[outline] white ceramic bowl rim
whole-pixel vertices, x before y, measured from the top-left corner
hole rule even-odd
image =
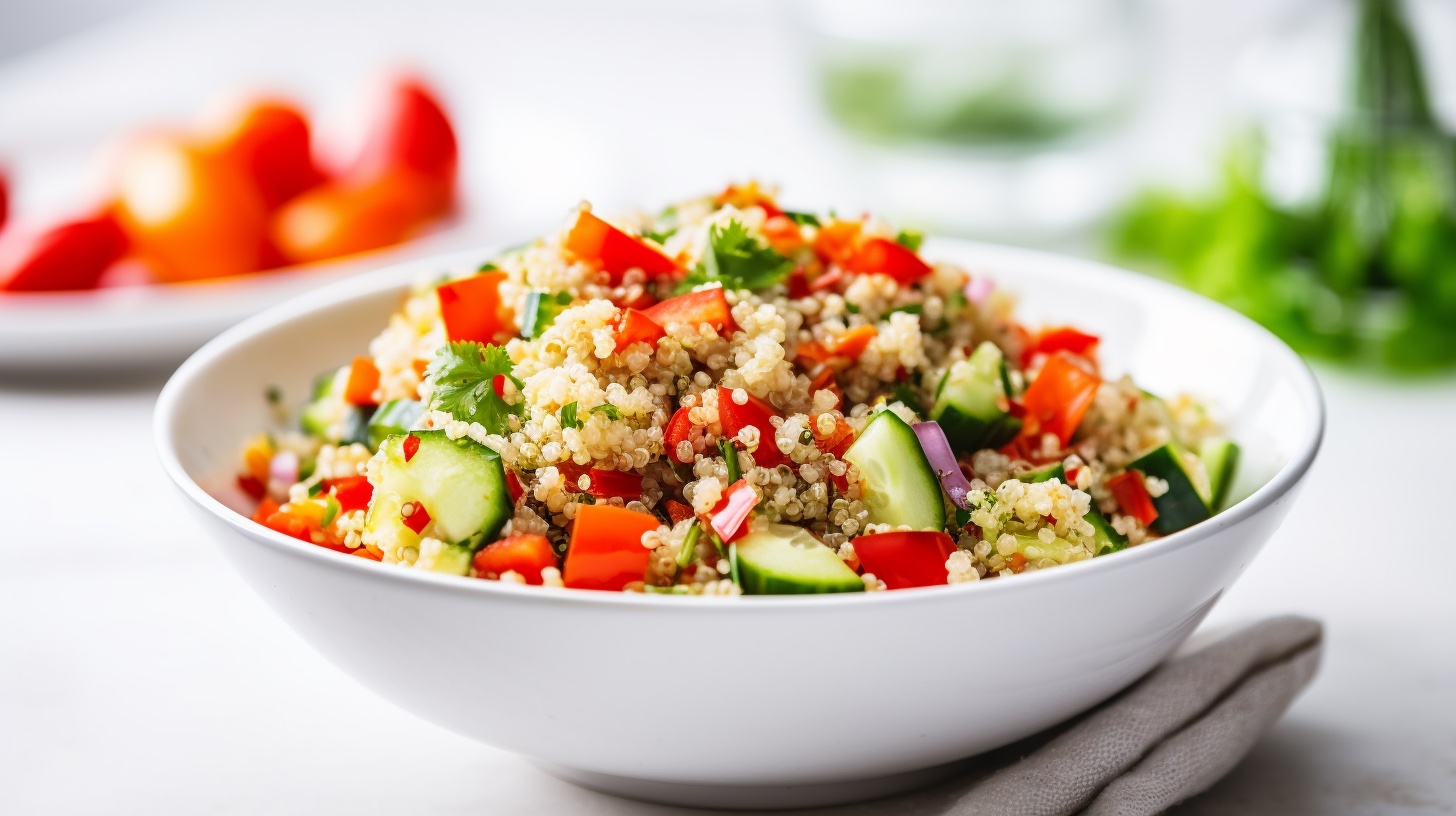
[[[400,274],[428,262],[437,268],[457,268],[493,254],[487,249],[460,252],[386,268],[360,279],[342,281],[290,300],[240,323],[209,342],[179,367],[160,393],[154,415],[153,429],[164,470],[188,498],[244,534],[295,556],[314,559],[338,569],[367,571],[369,577],[431,584],[439,591],[511,594],[528,603],[567,605],[671,605],[686,603],[729,609],[749,604],[758,609],[768,607],[799,608],[841,604],[912,603],[934,592],[1007,592],[1031,582],[1077,581],[1085,571],[1115,569],[1191,546],[1262,511],[1288,493],[1305,475],[1319,451],[1326,420],[1323,397],[1311,370],[1293,350],[1257,323],[1219,304],[1215,306],[1262,338],[1305,404],[1315,411],[1292,456],[1270,479],[1249,496],[1211,518],[1186,529],[1109,555],[1019,575],[1015,579],[869,593],[691,597],[517,585],[387,566],[313,545],[255,524],[210,495],[188,475],[173,444],[172,433],[181,397],[193,380],[234,347],[261,332],[343,299],[363,296],[398,287],[409,280]],[[966,251],[1064,268],[1071,274],[1110,276],[1151,288],[1168,298],[1207,305],[1210,301],[1169,283],[1092,261],[999,245],[937,239],[937,245],[958,245]]]

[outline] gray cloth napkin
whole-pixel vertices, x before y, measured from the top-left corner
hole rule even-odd
[[[1041,816],[1156,814],[1206,789],[1233,768],[1313,678],[1321,656],[1322,626],[1318,621],[1293,616],[1271,619],[1229,634],[1209,645],[1180,652],[1123,693],[1083,717],[1047,733],[971,761],[955,780],[907,796],[838,809],[838,813]]]

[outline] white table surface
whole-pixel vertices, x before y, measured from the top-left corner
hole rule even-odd
[[[637,813],[674,812],[584,791],[545,775],[524,761],[425,724],[374,698],[303,645],[231,572],[164,479],[153,452],[148,421],[162,374],[95,383],[22,381],[0,376],[0,689],[0,814]],[[625,7],[640,22],[622,27],[611,13],[557,5],[524,9],[421,7],[392,28],[388,8],[336,6],[292,23],[278,7],[252,3],[147,14],[0,68],[0,153],[63,177],[73,155],[118,124],[189,111],[217,86],[290,75],[325,98],[371,65],[385,39],[449,77],[456,96],[489,101],[461,112],[466,143],[486,146],[467,164],[474,198],[493,238],[537,230],[585,194],[605,204],[650,202],[750,174],[783,180],[804,200],[853,193],[803,124],[787,136],[732,125],[705,127],[717,109],[681,100],[713,97],[723,73],[673,76],[662,65],[742,57],[742,77],[767,89],[764,105],[786,115],[808,92],[768,81],[787,66],[788,33],[717,6],[671,15],[646,2]],[[1331,410],[1326,446],[1287,525],[1210,616],[1209,626],[1291,611],[1323,619],[1328,628],[1327,661],[1313,686],[1232,775],[1178,812],[1443,814],[1456,810],[1456,555],[1450,532],[1456,382],[1400,383],[1320,370]],[[61,199],[65,184],[46,183],[25,194],[38,208]],[[540,115],[539,129],[517,133],[512,116]],[[600,96],[619,82],[630,89],[610,104]],[[1396,491],[1408,497],[1400,509],[1386,505]],[[271,44],[262,59],[248,38]],[[1171,75],[1199,76],[1186,62]]]

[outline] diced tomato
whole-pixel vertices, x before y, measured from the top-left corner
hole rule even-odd
[[[1063,354],[1057,354],[1049,358],[1020,400],[1031,421],[1024,421],[1022,436],[1034,437],[1045,432],[1055,434],[1063,446],[1068,443],[1094,399],[1101,382],[1100,378],[1087,372]]]
[[[431,522],[431,517],[421,502],[414,501],[405,503],[401,509],[400,514],[403,524],[418,535]]]
[[[1159,515],[1146,488],[1145,475],[1136,470],[1129,470],[1107,480],[1107,487],[1113,494],[1123,512],[1136,519],[1145,526],[1152,524]]]
[[[428,199],[427,216],[439,215],[453,209],[458,162],[458,143],[448,115],[434,93],[417,79],[406,77],[395,82],[388,90],[384,105],[368,132],[368,138],[361,154],[346,174],[356,178],[374,179],[384,175],[403,173],[419,179]]]
[[[863,241],[844,265],[849,271],[864,274],[885,274],[904,284],[912,283],[930,274],[931,268],[914,252],[891,239],[877,237]]]
[[[674,461],[685,463],[691,461],[691,457],[687,460],[678,459],[678,447],[680,442],[687,441],[691,428],[690,409],[686,407],[680,407],[671,417],[665,429],[664,445],[668,456]]]
[[[660,520],[651,515],[604,504],[578,506],[573,523],[570,541],[563,568],[563,582],[569,588],[621,591],[628,583],[643,581],[651,551],[641,544],[642,535],[661,526]]]
[[[733,400],[733,390],[721,385],[718,389],[718,402],[719,416],[724,438],[735,439],[742,429],[749,426],[757,427],[759,434],[759,445],[752,453],[755,463],[759,466],[772,468],[789,460],[780,450],[775,443],[775,428],[770,419],[779,414],[763,400],[749,394],[746,404],[740,405]]]
[[[557,566],[556,554],[550,543],[544,536],[532,534],[518,534],[509,536],[486,546],[474,556],[473,565],[480,578],[497,579],[509,570],[522,576],[529,585],[541,585],[543,581],[541,573],[544,568]]]
[[[640,499],[642,490],[642,476],[634,472],[582,467],[570,461],[556,465],[565,480],[567,490],[580,491],[579,478],[584,475],[589,476],[589,487],[584,491],[589,495],[599,498],[619,497],[628,500]]]
[[[727,489],[718,503],[711,512],[710,526],[726,544],[746,533],[748,528],[747,520],[753,509],[759,503],[759,495],[752,485],[745,479],[740,479]]]
[[[860,536],[853,540],[854,550],[864,570],[884,582],[889,590],[915,587],[944,585],[948,583],[947,561],[956,548],[950,536],[944,532],[919,531],[915,532],[892,532]]]
[[[437,288],[436,292],[448,339],[452,341],[472,341],[491,344],[499,334],[513,334],[514,330],[499,293],[500,283],[506,279],[506,272],[490,271],[445,284]]]
[[[356,356],[352,362],[348,371],[344,395],[346,401],[354,405],[368,405],[377,404],[373,394],[379,385],[380,373],[372,359],[366,356]]]
[[[366,477],[362,475],[357,475],[334,479],[330,479],[323,482],[325,490],[331,491],[340,506],[341,512],[347,512],[367,509],[373,493],[373,488]]]
[[[835,339],[831,351],[833,355],[847,357],[856,361],[879,332],[874,325],[863,325],[852,329]]]
[[[61,223],[35,236],[23,236],[13,232],[8,235],[0,255],[0,291],[69,291],[95,288],[108,268],[126,252],[127,240],[114,218],[107,213],[96,217]]]
[[[506,482],[513,504],[519,502],[524,494],[524,488],[515,472],[511,470],[506,470]]]
[[[636,308],[627,308],[621,313],[617,330],[617,344],[614,352],[620,353],[634,343],[643,342],[655,347],[656,343],[666,335],[665,330],[657,323]]]
[[[269,238],[283,260],[294,263],[308,263],[373,250],[407,240],[440,214],[442,207],[438,181],[407,170],[395,170],[377,177],[343,177],[320,184],[289,200],[272,216],[269,226]]]
[[[583,209],[565,241],[564,247],[580,260],[597,265],[608,274],[612,285],[620,284],[625,273],[632,269],[640,269],[650,276],[667,275],[678,271],[677,264],[657,250]]]
[[[843,266],[855,255],[855,248],[859,241],[862,228],[860,222],[848,221],[832,221],[819,228],[813,247],[815,252],[825,263]]]
[[[244,474],[237,477],[236,482],[239,488],[247,495],[256,500],[261,500],[265,498],[267,491],[264,483],[250,474]]]
[[[692,508],[686,504],[669,498],[666,502],[666,506],[669,516],[674,524],[693,517],[695,514]]]
[[[230,111],[215,128],[210,142],[224,155],[243,169],[260,192],[266,206],[273,208],[322,181],[324,177],[313,162],[309,124],[303,113],[294,106],[281,100],[254,100]]]
[[[854,441],[854,434],[853,427],[842,418],[836,418],[836,426],[829,434],[824,434],[819,431],[817,419],[822,415],[817,414],[811,417],[810,426],[815,437],[816,445],[822,452],[830,453],[838,458],[842,458],[843,454]]]
[[[720,286],[674,297],[643,310],[643,314],[661,326],[667,326],[674,323],[695,327],[705,323],[711,326],[721,334],[731,334],[739,329],[733,318],[724,290]]]
[[[1099,337],[1081,332],[1069,326],[1044,329],[1035,340],[1034,353],[1051,354],[1062,351],[1081,356],[1090,360],[1094,360],[1095,351],[1100,341]]]

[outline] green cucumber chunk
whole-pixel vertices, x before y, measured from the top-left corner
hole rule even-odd
[[[961,453],[999,447],[1014,438],[1021,429],[1022,422],[998,407],[998,398],[1005,397],[1002,373],[1004,357],[999,347],[987,340],[976,348],[969,359],[954,363],[939,383],[929,417],[939,423],[954,451]]]
[[[807,530],[798,526],[772,523],[755,526],[748,534],[734,542],[731,548],[740,586],[745,594],[802,594],[864,591],[864,584],[858,575],[844,563],[834,551],[822,543]]]
[[[1015,478],[1024,483],[1032,483],[1045,482],[1056,478],[1063,484],[1067,484],[1067,479],[1063,463],[1055,461],[1055,463],[1015,476]]]
[[[1224,507],[1237,470],[1240,454],[1240,447],[1231,440],[1220,438],[1211,438],[1204,441],[1200,447],[1199,454],[1205,468],[1209,482],[1210,509],[1216,513]]]
[[[310,401],[303,409],[300,416],[300,424],[303,431],[311,436],[322,439],[327,439],[328,428],[337,409],[336,402],[342,401],[342,393],[334,394],[335,382],[342,383],[339,370],[333,370],[319,375],[314,382]]]
[[[422,535],[443,541],[447,546],[427,560],[426,567],[462,575],[469,569],[470,555],[495,536],[514,512],[499,454],[467,438],[450,440],[442,430],[434,430],[387,437],[380,448],[385,457],[365,521],[365,532],[378,534],[383,545],[395,549],[395,558],[407,547],[419,549]],[[403,523],[402,508],[408,502],[418,502],[431,517],[427,526],[417,534]],[[402,445],[408,435],[419,439],[419,446],[406,462]]]
[[[377,450],[386,437],[407,433],[424,412],[424,405],[419,400],[398,399],[386,402],[380,406],[369,419],[367,428],[368,444],[371,449]]]
[[[1084,517],[1094,528],[1094,556],[1099,556],[1125,549],[1128,543],[1127,537],[1119,533],[1101,513],[1094,508]]]
[[[868,523],[887,524],[894,526],[908,525],[915,530],[943,530],[945,526],[944,503],[941,486],[922,449],[914,430],[892,411],[886,410],[874,416],[844,455],[844,459],[859,469],[861,500],[868,510]]]
[[[1160,496],[1151,497],[1159,517],[1150,526],[1153,531],[1162,534],[1171,534],[1211,517],[1205,476],[1202,490],[1199,486],[1201,475],[1190,472],[1184,453],[1176,444],[1170,442],[1152,450],[1130,464],[1129,469],[1166,481],[1169,488]]]

